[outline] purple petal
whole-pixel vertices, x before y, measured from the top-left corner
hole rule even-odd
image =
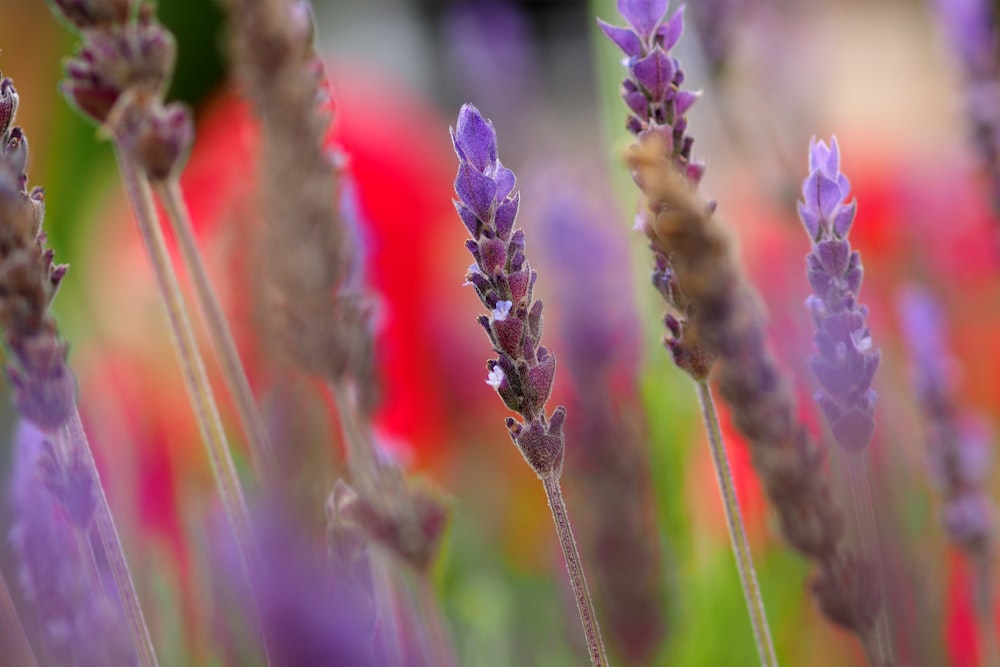
[[[515,193],[514,197],[503,201],[496,209],[494,221],[498,237],[507,241],[513,228],[519,205],[519,193]]]
[[[670,89],[675,70],[674,59],[657,46],[648,56],[636,60],[630,68],[637,82],[650,93],[653,102],[663,100]]]
[[[491,122],[483,118],[477,108],[470,104],[466,104],[461,107],[456,128],[453,133],[453,141],[460,158],[469,161],[481,172],[497,160],[497,147],[496,134]]]
[[[846,450],[853,453],[859,453],[865,450],[870,443],[875,429],[875,422],[872,415],[858,408],[851,408],[831,427],[834,438],[839,445]]]
[[[681,4],[670,19],[660,25],[655,33],[657,37],[656,42],[665,50],[670,50],[678,41],[683,31],[684,25],[684,12],[685,6]]]
[[[834,216],[833,225],[834,232],[841,238],[846,238],[848,235],[855,219],[857,207],[857,200],[852,200],[851,202],[840,207]]]
[[[505,320],[493,320],[493,329],[502,350],[513,357],[517,355],[520,342],[524,327],[523,322],[519,319],[515,317],[507,317]]]
[[[530,283],[530,276],[531,272],[527,268],[523,270],[511,273],[508,277],[508,283],[511,293],[511,299],[515,305],[519,304],[528,294]]]
[[[822,266],[829,275],[836,277],[843,275],[847,268],[850,255],[850,246],[848,242],[844,240],[824,240],[817,244],[815,252]]]
[[[600,28],[625,54],[631,57],[637,58],[641,56],[643,49],[642,42],[633,29],[613,26],[598,18],[597,21]]]
[[[513,189],[516,181],[515,176],[511,170],[504,167],[498,160],[496,171],[492,174],[493,178],[497,185],[496,192],[496,199],[501,200],[505,199]]]
[[[551,355],[547,355],[537,364],[529,369],[527,379],[537,398],[536,402],[536,406],[540,408],[544,406],[550,395],[554,378],[555,366],[555,358]],[[539,354],[541,354],[543,348],[539,348]]]
[[[463,223],[466,227],[472,237],[476,238],[478,237],[479,221],[478,217],[470,209],[460,202],[456,200],[453,200],[453,204]]]
[[[482,239],[479,245],[479,250],[481,258],[481,265],[482,269],[487,276],[493,276],[497,270],[502,268],[506,262],[507,257],[506,246],[505,242],[498,238]]]
[[[815,241],[819,238],[820,226],[819,216],[812,209],[802,202],[798,202],[798,210],[799,216],[803,223],[811,239]]]
[[[828,147],[824,141],[818,140],[813,136],[810,141],[809,156],[809,168],[810,172],[819,171],[823,170],[827,163],[830,151]]]
[[[648,41],[665,15],[668,7],[668,0],[618,0],[617,5],[619,12],[636,31],[643,41]]]
[[[642,118],[646,118],[650,116],[649,102],[647,96],[630,80],[626,80],[623,83],[622,97],[627,106],[633,113]],[[630,84],[631,90],[624,89],[626,84]]]
[[[675,109],[678,116],[683,116],[700,97],[702,93],[698,91],[682,90],[677,92],[675,99]]]
[[[828,221],[835,208],[840,203],[840,188],[836,181],[829,179],[818,170],[810,173],[803,185],[803,193],[806,205],[814,212],[818,214],[823,221]]]
[[[480,220],[485,222],[491,219],[493,205],[496,197],[497,184],[490,178],[481,173],[469,162],[461,162],[455,182],[455,191],[459,198]]]

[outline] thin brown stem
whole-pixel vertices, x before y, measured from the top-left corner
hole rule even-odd
[[[0,629],[8,636],[6,645],[9,652],[6,657],[13,660],[13,664],[22,665],[26,667],[38,667],[38,663],[29,642],[2,572],[0,572]]]
[[[167,317],[174,346],[191,405],[205,445],[215,480],[229,524],[234,534],[239,554],[251,591],[255,591],[257,563],[253,546],[249,515],[241,484],[227,444],[226,437],[201,355],[188,318],[186,308],[158,221],[148,180],[116,144],[116,152],[120,171],[153,272]],[[258,613],[256,618],[265,653],[269,651]]]
[[[93,478],[97,501],[95,510],[94,521],[103,552],[113,579],[140,664],[144,667],[157,667],[158,663],[152,642],[118,532],[110,508],[77,407],[74,405],[70,418],[59,435],[64,439],[63,458],[69,451],[80,451]]]
[[[994,613],[994,604],[992,568],[991,559],[992,555],[988,547],[968,552],[968,560],[972,570],[970,579],[973,587],[972,592],[975,612],[981,659],[979,663],[985,667],[1000,667],[1000,648],[997,643],[996,620]]]
[[[874,638],[879,667],[896,664],[888,613],[884,581],[882,574],[883,561],[868,479],[867,460],[867,452],[848,454],[846,458],[851,487],[851,500],[856,520],[862,554],[873,563],[873,570],[877,579],[881,603],[875,623]]]
[[[209,279],[194,236],[190,215],[175,175],[168,180],[155,185],[155,189],[171,223],[196,294],[197,301],[228,388],[247,438],[254,465],[260,476],[265,477],[275,469],[275,455],[235,344],[228,322]]]
[[[706,380],[698,380],[696,384],[704,424],[708,438],[730,539],[760,661],[765,667],[777,667],[778,663],[756,574],[729,462],[722,439],[721,431],[711,391]]]
[[[587,584],[584,569],[572,530],[567,509],[562,494],[558,473],[550,472],[541,477],[543,485],[553,517],[556,531],[563,554],[584,632],[592,667],[605,667],[609,664],[603,643],[597,618]]]

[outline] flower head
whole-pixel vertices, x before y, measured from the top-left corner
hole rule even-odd
[[[481,315],[478,321],[485,330],[498,357],[489,361],[487,383],[496,390],[508,408],[521,414],[526,422],[507,421],[510,435],[534,470],[540,475],[560,469],[562,460],[562,408],[558,408],[549,419],[544,409],[552,390],[556,360],[546,347],[540,345],[543,303],[533,298],[533,288],[537,275],[526,261],[524,232],[513,228],[521,197],[514,190],[516,180],[512,171],[504,167],[498,158],[497,139],[494,127],[474,106],[467,104],[461,108],[456,127],[451,129],[452,142],[460,163],[455,181],[456,211],[472,238],[465,243],[474,260],[465,277],[491,315]]]
[[[799,202],[799,214],[812,243],[812,249],[806,259],[808,280],[814,292],[806,301],[816,326],[815,342],[817,353],[810,360],[810,366],[821,387],[815,397],[830,423],[836,442],[850,451],[862,451],[870,442],[874,432],[874,408],[877,396],[870,386],[881,357],[867,326],[868,309],[857,302],[863,274],[860,254],[852,249],[847,238],[856,213],[856,201],[845,203],[850,191],[850,182],[840,171],[840,151],[835,136],[829,145],[813,137],[809,151],[809,173],[803,184],[803,201]]]

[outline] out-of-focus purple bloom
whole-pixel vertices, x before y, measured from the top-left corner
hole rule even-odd
[[[513,172],[503,166],[498,157],[496,133],[491,122],[485,119],[474,106],[467,104],[461,108],[456,126],[451,131],[452,141],[460,162],[455,182],[456,210],[472,238],[465,243],[475,261],[465,277],[491,314],[477,319],[486,331],[498,357],[488,362],[488,383],[495,388],[507,407],[523,416],[524,424],[508,417],[507,424],[511,437],[537,474],[558,473],[562,466],[564,408],[558,407],[550,417],[545,415],[545,405],[551,393],[555,369],[555,358],[541,343],[543,302],[533,299],[532,291],[538,274],[527,263],[523,230],[513,230],[519,203],[519,192],[514,192],[515,178]]]
[[[994,8],[991,0],[936,0],[937,9],[950,42],[961,59],[967,74],[973,80],[995,79],[1000,65],[998,61],[998,39]]]
[[[371,596],[359,591],[358,581],[367,577],[367,572],[347,572],[339,570],[343,563],[327,561],[326,549],[321,540],[308,540],[295,517],[285,511],[280,500],[272,499],[252,514],[256,551],[259,557],[255,571],[255,589],[251,595],[241,574],[240,557],[228,530],[217,531],[225,540],[217,545],[218,571],[232,573],[223,583],[229,590],[227,597],[249,610],[256,604],[272,662],[276,665],[354,665],[362,667],[376,666],[375,621]],[[253,619],[247,618],[247,627],[253,627]]]
[[[912,361],[914,387],[926,431],[929,469],[932,479],[945,497],[942,513],[942,521],[949,538],[965,549],[971,551],[982,550],[992,539],[993,507],[985,490],[991,457],[991,434],[985,423],[978,417],[962,410],[957,395],[955,363],[949,352],[944,330],[945,317],[940,307],[927,292],[914,288],[901,293],[899,305],[902,327]]]
[[[93,511],[92,489],[88,492],[84,483],[51,484],[51,479],[73,479],[74,472],[55,472],[59,464],[52,446],[42,433],[26,421],[22,421],[15,438],[15,464],[12,485],[12,512],[15,520],[9,537],[20,562],[20,583],[23,596],[31,608],[32,616],[25,625],[33,627],[49,657],[58,664],[70,667],[99,667],[134,664],[135,655],[117,599],[101,574],[91,565],[89,519]]]
[[[559,308],[556,324],[561,338],[561,372],[569,371],[572,381],[567,402],[574,419],[565,427],[574,446],[567,452],[566,463],[570,486],[587,491],[578,495],[582,519],[577,536],[594,585],[594,595],[612,652],[627,664],[641,665],[652,662],[666,635],[663,564],[656,526],[647,442],[638,413],[639,327],[634,302],[627,296],[631,291],[626,238],[601,221],[615,218],[582,192],[591,186],[586,178],[566,177],[573,170],[558,166],[550,178],[532,178],[541,210],[536,228],[540,228],[540,241],[548,260],[546,276],[555,280],[554,302]]]
[[[821,386],[814,397],[826,416],[837,444],[851,452],[863,452],[870,443],[875,429],[874,412],[877,396],[870,387],[881,356],[874,346],[867,324],[868,308],[857,301],[863,274],[860,254],[852,249],[847,238],[856,213],[856,201],[847,202],[851,184],[841,172],[839,148],[835,136],[829,144],[811,139],[809,155],[810,172],[803,185],[803,201],[799,203],[799,214],[812,243],[812,249],[806,258],[808,280],[813,291],[806,302],[816,325],[815,344],[817,353],[810,360],[810,366]]]
[[[691,18],[700,39],[706,59],[712,71],[718,73],[723,69],[729,58],[736,35],[742,26],[748,3],[748,0],[699,0],[691,5]]]

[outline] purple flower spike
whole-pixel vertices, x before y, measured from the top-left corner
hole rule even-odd
[[[643,41],[648,43],[662,21],[667,11],[668,0],[618,0],[617,7],[620,13]]]
[[[536,275],[526,260],[523,231],[513,228],[521,197],[514,189],[516,181],[513,172],[502,165],[498,157],[496,132],[492,124],[471,104],[461,107],[456,128],[450,133],[460,163],[454,189],[459,200],[455,204],[463,225],[473,238],[465,243],[476,263],[467,271],[467,283],[473,285],[490,316],[482,315],[478,320],[488,335],[498,358],[489,362],[485,383],[494,389],[507,406],[523,416],[524,424],[509,418],[509,433],[537,475],[558,474],[562,460],[562,433],[546,418],[545,407],[552,390],[556,358],[540,344],[542,325],[542,302],[533,299],[532,290]]]
[[[881,355],[874,346],[867,324],[867,308],[858,302],[862,271],[859,253],[851,248],[847,236],[856,213],[856,202],[843,203],[850,192],[849,180],[840,172],[840,150],[835,137],[829,145],[814,138],[810,142],[809,159],[810,172],[803,184],[803,201],[799,203],[799,215],[812,242],[812,249],[806,259],[808,279],[814,293],[806,300],[816,326],[815,342],[817,353],[810,360],[810,366],[821,386],[815,397],[830,424],[835,441],[847,451],[862,452],[869,445],[875,430],[874,411],[876,399],[871,383]]]

